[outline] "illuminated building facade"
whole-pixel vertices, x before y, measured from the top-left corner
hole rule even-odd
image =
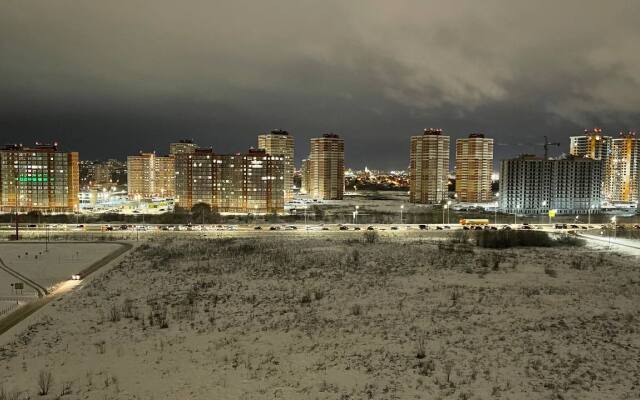
[[[171,143],[169,147],[170,151],[169,152],[170,155],[174,155],[187,153],[194,153],[198,146],[190,139],[183,139],[178,142]]]
[[[493,195],[491,189],[491,179],[493,171],[493,139],[486,138],[481,134],[471,134],[468,138],[464,138],[456,140],[456,187],[457,199],[462,202],[470,202],[474,203],[489,202],[493,200]]]
[[[309,193],[310,181],[310,163],[309,159],[303,159],[301,162],[301,171],[300,169],[301,177],[301,185],[300,192],[304,194],[308,194]]]
[[[410,160],[410,171],[409,175],[410,185],[410,202],[414,203],[433,204],[438,204],[447,199],[448,193],[449,149],[450,140],[449,136],[442,135],[442,129],[425,129],[423,135],[411,137]]]
[[[271,133],[260,134],[258,137],[258,148],[263,149],[269,154],[273,156],[279,156],[284,158],[284,197],[286,202],[293,198],[293,180],[295,164],[294,151],[294,138],[286,131],[277,129],[270,132]]]
[[[607,199],[612,203],[638,203],[640,200],[640,185],[638,180],[640,177],[640,142],[635,132],[629,132],[612,139],[611,149],[611,153],[607,167],[609,176],[608,176]]]
[[[559,214],[585,214],[591,212],[598,212],[602,203],[602,160],[596,160],[571,156],[561,159],[545,159],[529,155],[523,155],[517,158],[501,161],[499,208],[505,213],[528,214],[545,214],[554,209]]]
[[[176,190],[178,206],[189,209],[199,203],[208,204],[215,211],[233,213],[276,213],[280,214],[284,212],[284,157],[271,155],[263,150],[250,150],[246,153],[223,155],[215,154],[212,149],[197,149],[193,154],[176,154]]]
[[[129,156],[127,160],[127,170],[128,194],[130,198],[149,198],[158,196],[163,197],[171,197],[175,195],[175,161],[174,156],[158,156],[153,152],[141,152],[135,156]]]
[[[35,210],[45,212],[72,212],[78,210],[79,174],[79,158],[77,152],[65,152],[59,151],[56,144],[37,144],[33,147],[25,147],[21,145],[9,145],[0,149],[0,210],[7,212],[18,209],[21,213]]]
[[[343,200],[345,179],[344,178],[344,140],[340,138],[337,134],[324,134],[322,137],[310,139],[310,153],[308,162],[309,176],[307,191],[312,198],[331,200]]]
[[[606,164],[611,152],[611,136],[606,136],[602,134],[602,129],[598,128],[595,128],[591,130],[585,130],[583,136],[570,136],[570,154],[576,157],[590,158],[596,160],[603,160]]]

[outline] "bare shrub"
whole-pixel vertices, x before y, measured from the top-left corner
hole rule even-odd
[[[545,265],[544,271],[545,273],[546,274],[553,278],[556,278],[558,275],[556,270],[554,269],[549,265]]]
[[[457,304],[459,300],[462,296],[462,294],[459,288],[455,286],[451,292],[450,299],[452,302],[452,306],[458,305]]]
[[[71,381],[66,381],[62,383],[62,387],[60,395],[60,397],[71,394],[72,393],[71,386],[72,385]]]
[[[127,318],[133,318],[134,314],[134,303],[132,299],[128,298],[124,300],[122,307],[122,312],[124,317]]]
[[[39,390],[39,395],[44,396],[48,394],[52,384],[53,384],[53,377],[51,371],[42,369],[39,373],[37,382]]]
[[[120,310],[116,304],[112,304],[109,311],[109,320],[112,322],[116,322],[120,321],[121,317],[121,315]]]
[[[375,231],[365,231],[363,235],[364,237],[364,241],[369,244],[373,244],[377,242],[379,239],[379,234]]]
[[[362,313],[362,308],[360,304],[353,304],[350,309],[352,315],[356,316],[360,316]]]
[[[102,341],[95,342],[94,345],[98,354],[103,354],[105,353],[105,349],[106,343],[103,339]]]
[[[416,357],[416,358],[420,359],[424,359],[426,357],[425,340],[425,339],[422,335],[418,340],[417,346]]]

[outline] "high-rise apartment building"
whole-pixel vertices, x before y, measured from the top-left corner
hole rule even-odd
[[[153,152],[141,152],[137,155],[128,157],[127,162],[127,172],[128,192],[129,198],[149,198],[157,196],[164,197],[170,197],[175,195],[175,160],[173,156],[158,156]]]
[[[440,203],[446,199],[448,195],[449,149],[450,137],[442,134],[442,129],[425,129],[423,135],[411,137],[410,162],[410,202],[414,203],[435,204]]]
[[[192,139],[183,139],[176,142],[170,143],[169,150],[169,154],[172,155],[188,153],[193,153],[199,147],[194,143]]]
[[[589,158],[580,158],[572,156],[562,159],[545,159],[529,155],[524,155],[517,158],[502,161],[500,175],[500,187],[499,208],[505,213],[530,214],[543,214],[555,209],[558,214],[585,214],[589,212],[596,212],[600,209],[602,202],[602,161]]]
[[[308,192],[311,197],[319,199],[336,200],[342,199],[344,194],[344,140],[340,138],[337,134],[324,134],[322,137],[310,139],[309,172],[309,179]]]
[[[595,128],[590,130],[585,130],[583,136],[570,136],[570,154],[576,157],[580,157],[589,158],[597,160],[602,160],[606,163],[609,157],[611,150],[611,136],[606,136],[602,134],[602,129],[599,128]]]
[[[198,149],[193,153],[185,153],[176,155],[176,182],[177,202],[180,207],[190,208],[199,203],[204,203],[210,205],[212,209],[219,212],[240,213],[284,213],[284,157],[271,155],[262,150],[250,150],[246,153],[223,155],[215,154],[212,149]]]
[[[493,139],[486,138],[481,134],[472,134],[467,138],[461,138],[456,141],[456,192],[458,200],[462,202],[470,202],[475,203],[488,202],[493,200],[493,195],[491,189],[491,179],[493,171]]]
[[[613,203],[638,203],[640,200],[640,141],[634,132],[629,132],[612,139],[611,146],[611,153],[607,167],[608,178],[606,191],[607,195],[607,200]]]
[[[260,134],[258,137],[258,148],[263,149],[269,154],[275,156],[279,156],[284,158],[284,197],[286,202],[293,198],[293,179],[295,166],[294,149],[294,138],[287,131],[276,129],[268,133]]]
[[[79,158],[77,152],[65,152],[59,151],[56,144],[37,144],[33,147],[25,147],[21,145],[9,145],[0,149],[0,210],[5,211],[13,211],[17,209],[22,212],[36,210],[44,212],[69,212],[76,211],[78,207],[79,175]]]

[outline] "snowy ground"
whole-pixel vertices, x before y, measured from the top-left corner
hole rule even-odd
[[[361,232],[345,237],[284,238],[162,239],[146,244],[109,271],[81,284],[75,291],[44,308],[36,320],[12,338],[0,337],[0,381],[8,392],[18,391],[37,398],[37,375],[50,370],[54,379],[49,398],[55,398],[67,383],[70,387],[69,399],[485,399],[636,399],[640,382],[640,311],[640,271],[637,257],[600,252],[591,248],[525,249],[494,251],[441,242],[384,237],[377,243],[367,244]]]
[[[45,287],[51,287],[61,281],[69,279],[72,274],[76,274],[96,261],[116,250],[119,245],[110,243],[62,243],[50,242],[46,252],[44,243],[25,242],[21,243],[0,243],[0,257],[7,266]],[[0,296],[11,295],[11,290],[9,284],[14,282],[16,278],[0,273]],[[25,294],[32,289],[25,287]]]

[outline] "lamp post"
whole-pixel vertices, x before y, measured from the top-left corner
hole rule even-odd
[[[549,224],[551,224],[551,218],[549,212],[549,210],[547,208],[547,204],[548,204],[546,200],[543,200],[541,204],[544,212],[546,209],[548,216],[549,220]]]
[[[613,223],[614,236],[614,240],[615,240],[615,236],[617,231],[616,220],[616,216],[614,216],[611,218],[611,222]],[[611,233],[609,233],[609,251],[611,248]]]
[[[520,204],[518,204],[517,203],[516,208],[514,211],[514,225],[517,225],[517,213],[520,208]]]
[[[357,219],[359,207],[357,204],[355,207],[355,210],[353,214],[354,220],[354,224],[357,224]]]
[[[448,205],[446,203],[444,206],[443,204],[442,215],[442,223],[444,226],[445,222],[445,210],[448,209]]]
[[[498,191],[496,194],[496,206],[494,210],[494,225],[498,226],[497,225],[497,215],[499,204],[499,197],[500,193]]]
[[[447,202],[447,224],[450,224],[450,210],[449,212],[450,208],[451,202],[450,200],[448,201]]]
[[[400,208],[400,224],[404,223],[403,222],[403,213],[404,205],[401,205]]]
[[[593,204],[589,207],[588,212],[588,225],[592,224],[591,223],[591,215],[592,209],[595,209],[595,205]]]

